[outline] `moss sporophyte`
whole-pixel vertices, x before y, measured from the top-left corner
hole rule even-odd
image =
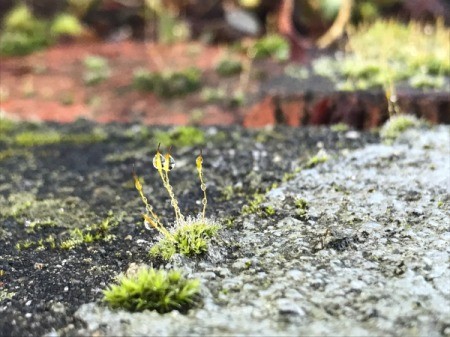
[[[160,145],[159,145],[153,160],[153,165],[156,169],[170,198],[175,215],[175,219],[174,226],[169,230],[163,224],[146,197],[143,192],[143,187],[137,176],[133,169],[133,177],[135,186],[145,206],[146,213],[142,214],[147,229],[151,227],[159,231],[162,235],[158,243],[152,247],[150,254],[154,256],[160,256],[165,259],[170,259],[173,254],[177,253],[189,256],[205,253],[208,249],[208,240],[215,235],[220,227],[212,220],[205,217],[207,201],[206,188],[203,175],[203,158],[201,150],[196,160],[196,167],[200,183],[200,187],[203,193],[202,204],[202,212],[196,217],[189,217],[185,218],[181,212],[169,178],[169,173],[175,166],[175,162],[169,151],[164,155],[160,153]]]

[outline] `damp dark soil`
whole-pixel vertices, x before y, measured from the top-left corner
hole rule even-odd
[[[174,219],[167,195],[152,164],[152,159],[159,141],[168,139],[171,143],[181,131],[162,127],[146,127],[136,124],[119,125],[115,124],[100,125],[81,120],[71,124],[50,124],[14,123],[3,129],[0,143],[0,335],[17,336],[37,336],[54,332],[64,336],[83,324],[72,316],[80,305],[101,300],[103,290],[118,273],[125,271],[130,263],[146,263],[158,267],[163,262],[149,257],[148,250],[156,241],[157,233],[144,227],[141,217],[142,204],[132,182],[132,167],[144,181],[144,190],[158,214],[167,223]],[[280,127],[252,130],[236,127],[208,127],[199,129],[204,137],[196,144],[176,144],[170,149],[177,166],[169,175],[183,213],[195,215],[200,211],[201,190],[196,178],[195,159],[201,148],[203,152],[205,177],[209,199],[207,213],[221,223],[229,238],[238,235],[241,224],[232,222],[257,193],[264,193],[283,181],[288,181],[292,173],[301,170],[320,149],[325,149],[330,156],[371,143],[379,142],[376,133],[351,131],[347,132],[335,132],[325,128],[298,128]],[[98,233],[98,226],[106,221],[109,225],[106,233],[100,233],[98,241],[69,245],[76,229]],[[235,249],[230,239],[222,259],[230,259]]]

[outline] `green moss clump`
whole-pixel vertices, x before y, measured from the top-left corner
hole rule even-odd
[[[50,31],[52,35],[56,37],[63,36],[76,36],[81,34],[82,30],[82,26],[80,22],[77,17],[67,13],[61,13],[54,19],[50,27]]]
[[[91,55],[84,58],[83,63],[85,68],[83,76],[84,82],[88,85],[96,85],[108,79],[111,75],[111,70],[107,59],[103,58],[103,57]]]
[[[203,220],[201,219],[189,219],[184,223],[175,229],[172,234],[172,237],[165,236],[159,240],[159,242],[152,247],[150,251],[150,256],[159,256],[166,260],[170,259],[176,253],[188,256],[193,256],[202,254],[207,252],[208,248],[208,243],[211,238],[216,235],[220,228],[218,225],[208,221],[208,219]]]
[[[228,59],[224,59],[219,62],[216,67],[215,70],[220,76],[226,77],[236,75],[242,72],[243,67],[241,62],[237,60]]]
[[[321,163],[328,161],[329,157],[327,153],[322,149],[315,155],[316,156],[311,157],[305,165],[306,168],[312,168],[316,166]]]
[[[158,143],[166,144],[168,146],[183,147],[190,146],[201,145],[205,144],[206,140],[205,133],[200,129],[195,127],[189,126],[181,126],[173,129],[167,132],[160,131],[155,133],[155,137]]]
[[[59,36],[64,35],[75,36],[80,34],[82,30],[82,26],[75,16],[65,13],[61,13],[52,21],[45,20],[35,17],[28,7],[24,4],[19,4],[8,13],[5,18],[0,36],[0,55],[25,55],[50,45],[56,41]]]
[[[307,215],[309,207],[308,203],[305,199],[301,198],[300,199],[296,199],[294,203],[296,211],[296,215],[299,219],[303,220],[307,218]]]
[[[279,61],[285,61],[289,59],[290,55],[290,47],[288,41],[283,37],[279,35],[273,34],[269,34],[254,43],[249,52],[251,57],[257,59],[273,57]]]
[[[386,142],[390,143],[400,136],[406,130],[414,127],[418,127],[421,123],[419,119],[412,115],[402,114],[398,114],[391,117],[383,126],[380,131],[380,135]]]
[[[168,192],[175,215],[175,220],[173,228],[167,229],[156,213],[143,192],[143,187],[137,175],[133,171],[133,179],[136,188],[146,209],[146,213],[142,214],[144,219],[144,223],[147,228],[152,227],[160,232],[161,236],[158,243],[151,249],[150,254],[154,256],[161,256],[165,259],[170,259],[174,253],[178,253],[188,256],[198,255],[206,252],[208,248],[208,243],[213,236],[217,233],[220,227],[212,220],[205,217],[207,202],[206,186],[203,174],[203,158],[201,150],[195,161],[201,191],[204,193],[201,202],[203,206],[201,212],[196,218],[192,217],[186,217],[182,214],[170,182],[169,173],[175,166],[175,161],[169,153],[161,154],[159,145],[153,160],[153,165],[157,170],[163,183],[164,187]]]
[[[26,5],[19,5],[10,11],[6,17],[3,26],[3,31],[0,37],[0,54],[5,55],[25,55],[42,48],[50,44],[47,34],[47,25],[45,21],[35,18]]]
[[[106,242],[110,241],[115,237],[110,232],[112,228],[117,226],[119,222],[117,219],[112,216],[109,216],[101,221],[100,223],[95,224],[81,228],[76,228],[70,231],[68,238],[60,242],[59,247],[62,249],[72,249],[84,243],[87,244],[93,243],[98,241],[102,241]]]
[[[56,131],[50,131],[46,132],[38,131],[25,131],[16,135],[13,142],[19,146],[28,147],[56,144],[61,143],[62,139],[62,134]]]
[[[331,131],[336,132],[345,132],[349,130],[349,128],[348,124],[344,123],[335,123],[337,124],[333,124],[330,128]]]
[[[111,229],[119,225],[119,219],[110,214],[110,215],[98,223],[92,225],[88,225],[80,228],[75,228],[61,234],[57,240],[53,234],[36,240],[25,239],[17,242],[15,247],[19,251],[26,249],[34,249],[39,250],[60,248],[58,249],[69,250],[84,244],[89,244],[100,241],[105,242],[109,242],[116,237],[111,233]],[[27,223],[27,232],[35,233],[39,229],[43,227],[57,227],[57,222],[50,219],[48,219],[46,223],[39,220]]]
[[[46,131],[24,131],[19,133],[15,135],[14,140],[14,144],[23,147],[32,147],[37,146],[50,145],[62,143],[81,144],[89,144],[99,142],[105,140],[107,136],[104,132],[99,130],[95,130],[91,133],[65,134],[52,130]]]
[[[121,277],[118,284],[110,285],[107,289],[103,291],[104,296],[103,300],[113,309],[123,309],[134,312],[146,310],[154,310],[160,313],[165,313],[175,310],[185,312],[198,301],[200,289],[200,281],[196,279],[190,280],[183,277],[180,271],[169,271],[151,269],[141,269],[134,276],[128,277]]]
[[[255,193],[253,197],[248,203],[248,204],[243,206],[241,212],[242,215],[245,215],[257,213],[260,209],[261,204],[264,200],[264,194],[260,193]]]
[[[201,86],[201,72],[196,68],[191,67],[181,71],[166,72],[162,73],[158,72],[151,72],[143,69],[139,69],[134,72],[133,81],[133,85],[136,90],[153,92],[159,96],[167,98],[170,98],[178,96],[183,96],[189,93],[197,91]]]

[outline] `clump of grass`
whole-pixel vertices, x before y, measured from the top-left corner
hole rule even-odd
[[[173,270],[173,271],[156,270],[152,268],[146,269],[142,268],[134,275],[128,277],[124,276],[120,278],[118,284],[113,284],[103,291],[104,296],[103,300],[113,309],[119,308],[134,312],[146,310],[154,310],[160,313],[166,313],[175,310],[185,312],[199,300],[200,281],[196,279],[189,280],[184,277],[180,271]]]
[[[157,170],[165,188],[168,192],[175,215],[175,219],[174,226],[170,229],[166,228],[143,193],[143,187],[137,175],[133,172],[134,183],[146,208],[146,212],[143,216],[146,226],[150,226],[159,231],[161,235],[159,242],[154,246],[150,252],[151,256],[160,256],[165,259],[170,259],[173,254],[177,253],[188,256],[192,256],[204,253],[208,250],[208,245],[209,239],[215,235],[220,227],[213,221],[205,217],[207,201],[206,188],[203,176],[203,159],[201,151],[196,160],[196,167],[200,183],[200,187],[203,193],[202,203],[203,207],[201,213],[196,217],[191,217],[185,218],[181,212],[169,178],[169,172],[175,167],[175,162],[170,152],[163,155],[159,152],[159,145],[153,160],[153,165]]]
[[[402,134],[406,130],[414,127],[418,127],[421,123],[419,119],[412,115],[406,114],[396,114],[389,118],[389,119],[383,126],[380,131],[380,135],[386,142],[391,143]]]
[[[83,76],[84,82],[88,85],[95,85],[100,83],[108,79],[111,75],[111,70],[109,65],[108,60],[100,56],[91,55],[84,58],[83,63],[85,68]]]
[[[201,86],[201,73],[199,69],[191,67],[181,71],[157,72],[153,72],[143,69],[139,69],[134,72],[133,81],[133,85],[137,90],[153,92],[159,96],[169,98],[186,95],[186,94],[197,91]]]

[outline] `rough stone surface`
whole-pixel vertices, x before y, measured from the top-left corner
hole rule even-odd
[[[74,315],[87,326],[72,332],[76,334],[128,336],[133,335],[183,336],[191,334],[216,335],[259,335],[263,336],[312,335],[368,336],[381,335],[428,336],[450,336],[450,223],[450,128],[441,126],[432,130],[413,130],[404,134],[392,145],[370,145],[301,172],[293,179],[273,190],[267,195],[264,205],[275,209],[276,217],[260,217],[254,214],[243,215],[235,221],[236,249],[228,259],[214,259],[216,246],[203,262],[185,259],[171,262],[190,271],[191,276],[200,277],[203,283],[203,307],[191,310],[185,317],[175,312],[164,315],[148,312],[132,314],[122,311],[113,311],[100,304],[90,303],[81,306]],[[305,199],[309,207],[305,216],[297,216],[294,201],[297,197]]]

